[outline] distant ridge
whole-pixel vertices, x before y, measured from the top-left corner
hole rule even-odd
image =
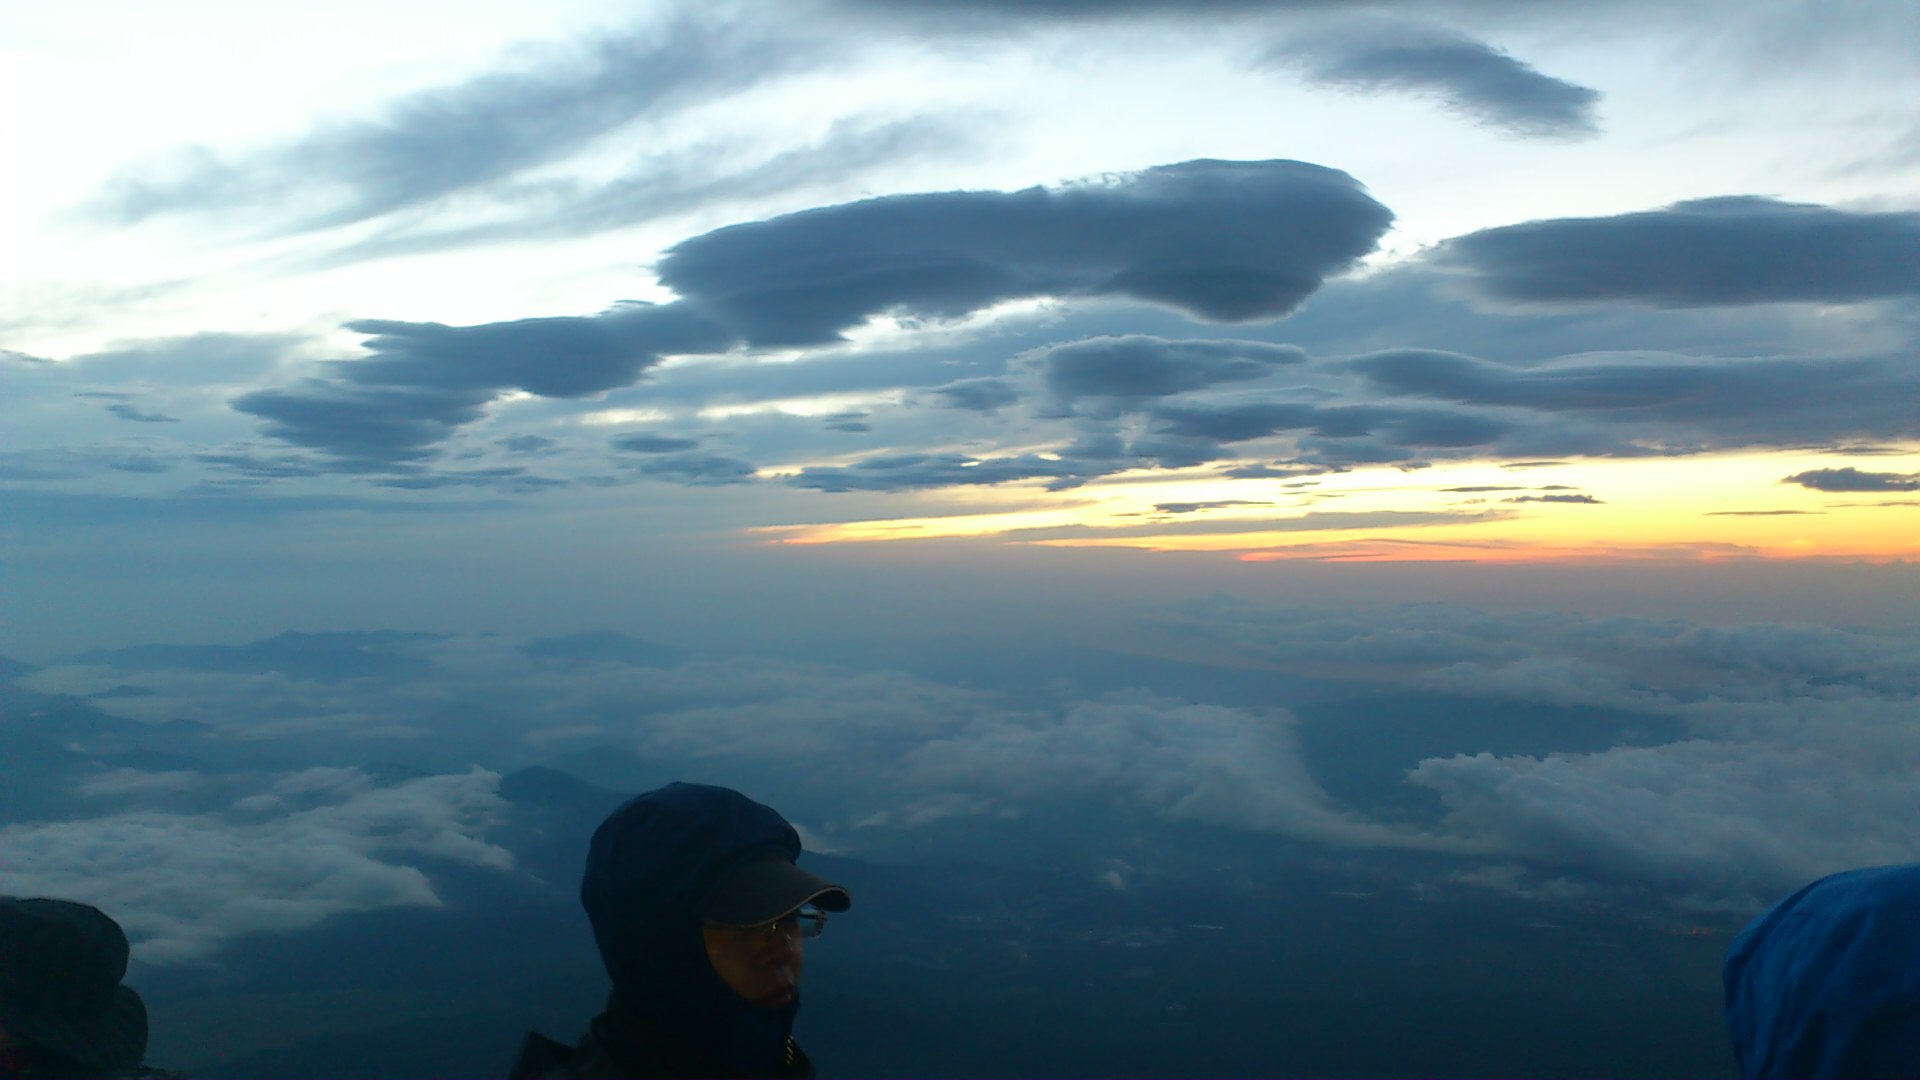
[[[241,646],[155,644],[83,653],[64,658],[69,662],[104,664],[128,670],[181,669],[252,674],[275,672],[297,679],[326,682],[365,677],[399,677],[425,670],[427,662],[396,649],[415,642],[443,640],[451,635],[419,632],[361,631],[307,633],[290,631]]]
[[[585,663],[610,662],[639,666],[664,666],[681,662],[687,655],[685,650],[640,640],[615,631],[597,630],[577,634],[534,639],[523,646],[524,655],[535,659],[568,661]]]
[[[562,770],[536,764],[506,775],[500,781],[498,790],[501,797],[517,805],[531,805],[555,809],[576,809],[587,807],[606,806],[606,812],[626,799],[628,795],[590,783]]]

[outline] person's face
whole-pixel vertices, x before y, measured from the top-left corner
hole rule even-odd
[[[794,1000],[803,963],[802,937],[798,918],[790,916],[775,923],[752,928],[702,927],[705,946],[711,965],[726,985],[744,999],[762,1008],[781,1008]]]

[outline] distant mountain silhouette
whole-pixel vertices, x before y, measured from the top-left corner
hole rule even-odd
[[[517,863],[552,884],[569,888],[578,880],[592,833],[608,814],[632,795],[592,785],[564,771],[535,765],[503,776],[498,789],[500,796],[514,807],[511,816],[488,836],[514,853]]]
[[[33,692],[10,683],[0,682],[0,822],[16,822],[66,817],[72,812],[73,786],[88,772],[102,768],[123,767],[153,769],[194,768],[197,760],[176,751],[182,740],[197,736],[199,726],[183,721],[153,725],[111,716],[77,697]]]
[[[0,656],[0,680],[12,680],[40,669],[36,666],[4,656]]]
[[[182,669],[217,672],[255,674],[276,672],[295,679],[326,682],[365,677],[398,678],[426,671],[430,662],[396,648],[415,642],[441,640],[450,635],[391,631],[362,631],[307,633],[288,631],[267,639],[238,646],[157,644],[82,653],[66,658],[70,662],[102,664],[128,670]]]
[[[533,639],[522,648],[525,655],[535,659],[580,662],[609,662],[648,667],[676,664],[684,660],[687,654],[685,650],[644,641],[613,631],[602,630],[563,636]]]

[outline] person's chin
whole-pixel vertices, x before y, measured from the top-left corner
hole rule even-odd
[[[793,1003],[797,997],[795,987],[781,987],[753,999],[753,1004],[758,1007],[766,1009],[776,1009],[783,1008]]]

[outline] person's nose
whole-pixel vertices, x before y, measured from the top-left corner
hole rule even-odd
[[[768,966],[778,966],[800,956],[802,952],[802,939],[797,930],[791,931],[782,930],[774,933],[760,951],[760,959]]]

